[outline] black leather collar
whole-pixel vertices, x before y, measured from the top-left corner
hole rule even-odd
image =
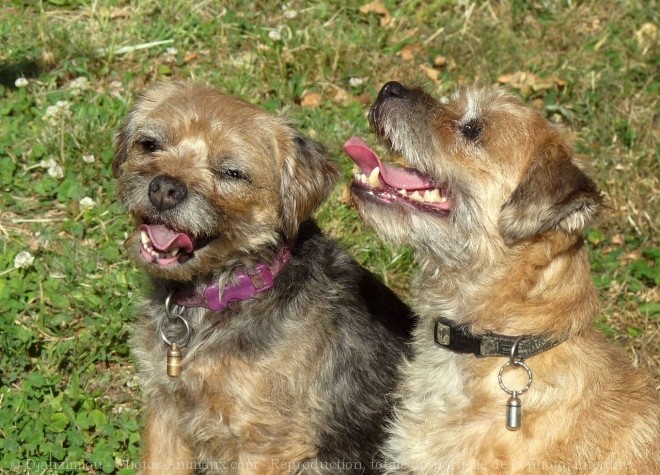
[[[540,335],[533,335],[517,337],[489,333],[482,335],[474,335],[467,331],[466,326],[461,326],[448,319],[438,317],[435,322],[434,333],[434,339],[436,344],[449,350],[461,353],[470,353],[479,357],[496,356],[511,357],[512,346],[520,338],[514,357],[525,359],[554,347],[563,342],[565,338],[559,340]]]

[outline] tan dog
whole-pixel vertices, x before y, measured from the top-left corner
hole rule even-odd
[[[380,282],[354,262],[338,245],[324,237],[308,216],[330,193],[338,173],[322,147],[297,131],[283,119],[204,85],[176,82],[151,85],[137,100],[117,136],[113,169],[118,179],[118,195],[138,227],[125,243],[131,257],[150,279],[150,289],[143,300],[134,346],[147,399],[147,423],[143,438],[145,453],[141,466],[144,473],[378,473],[378,445],[384,440],[383,419],[389,417],[392,403],[388,397],[398,381],[396,369],[403,356],[412,321],[408,309]]]
[[[393,82],[384,85],[368,116],[377,135],[413,169],[400,169],[383,163],[359,138],[349,139],[344,148],[361,168],[352,187],[352,196],[361,216],[386,240],[414,245],[421,269],[416,281],[416,309],[421,316],[414,340],[415,358],[404,367],[404,380],[399,390],[400,401],[386,447],[391,472],[436,474],[441,473],[660,473],[660,405],[648,372],[633,368],[627,357],[591,325],[599,310],[596,290],[592,284],[581,233],[583,226],[594,218],[602,204],[602,196],[571,149],[567,133],[500,89],[465,87],[443,105],[422,91]]]

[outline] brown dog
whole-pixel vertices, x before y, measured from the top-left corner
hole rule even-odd
[[[138,227],[125,243],[131,257],[148,275],[152,286],[143,302],[134,345],[147,398],[147,423],[143,438],[145,454],[140,466],[145,473],[377,473],[378,444],[384,439],[383,422],[392,408],[388,395],[397,383],[396,365],[402,360],[412,320],[408,309],[381,283],[355,263],[341,248],[326,238],[307,217],[328,195],[339,173],[322,148],[280,118],[207,86],[175,82],[152,85],[139,97],[118,134],[113,169],[118,179],[118,194]]]
[[[386,447],[391,472],[416,473],[660,473],[660,405],[649,374],[632,366],[627,358],[593,328],[592,322],[598,312],[597,294],[591,279],[580,230],[600,211],[602,196],[573,153],[565,130],[551,124],[514,97],[498,89],[472,87],[461,90],[443,105],[422,91],[391,82],[384,86],[369,114],[372,127],[385,144],[413,168],[403,170],[383,163],[359,138],[349,139],[344,148],[360,167],[351,194],[362,218],[387,240],[414,245],[420,265],[415,298],[420,320],[414,339],[415,358],[404,367],[404,380],[399,389],[400,400]]]

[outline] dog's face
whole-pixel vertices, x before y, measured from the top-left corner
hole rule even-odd
[[[384,238],[397,243],[410,243],[425,254],[439,257],[447,263],[460,266],[469,263],[478,266],[485,258],[496,259],[509,248],[531,241],[548,231],[576,232],[598,212],[602,199],[595,185],[576,164],[565,132],[547,121],[516,98],[500,89],[472,87],[459,91],[444,105],[419,89],[408,89],[395,81],[384,86],[369,113],[369,120],[375,132],[391,151],[400,155],[410,168],[400,169],[384,163],[359,138],[350,139],[343,147],[360,168],[352,187],[352,198],[362,218]]]
[[[126,242],[132,259],[154,276],[186,281],[211,273],[228,261],[295,238],[299,224],[308,217],[329,193],[338,174],[336,167],[328,160],[322,147],[300,134],[282,119],[207,86],[180,82],[154,84],[139,96],[116,137],[113,171],[118,180],[118,196],[136,222],[137,230]]]

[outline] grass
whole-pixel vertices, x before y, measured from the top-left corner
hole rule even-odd
[[[476,80],[493,84],[499,78],[550,119],[566,123],[574,130],[578,151],[589,157],[610,205],[600,225],[587,233],[593,274],[604,305],[597,324],[638,365],[658,370],[660,305],[660,149],[658,11],[656,2],[568,1],[451,2],[446,0],[396,2],[388,0],[372,11],[340,2],[263,2],[244,8],[244,2],[182,1],[3,0],[0,12],[0,35],[4,46],[0,54],[0,246],[0,473],[133,473],[139,457],[140,394],[128,342],[140,277],[121,250],[130,226],[115,198],[110,168],[112,136],[136,91],[153,79],[192,78],[210,83],[272,111],[283,111],[309,134],[326,144],[349,178],[351,166],[341,152],[341,143],[353,134],[370,135],[363,114],[385,80],[421,83],[440,97],[457,85]],[[317,216],[322,226],[345,245],[360,262],[377,273],[406,298],[409,294],[409,278],[414,266],[410,249],[385,247],[359,220],[338,188]],[[166,40],[170,43],[129,52],[117,52],[118,48]]]

